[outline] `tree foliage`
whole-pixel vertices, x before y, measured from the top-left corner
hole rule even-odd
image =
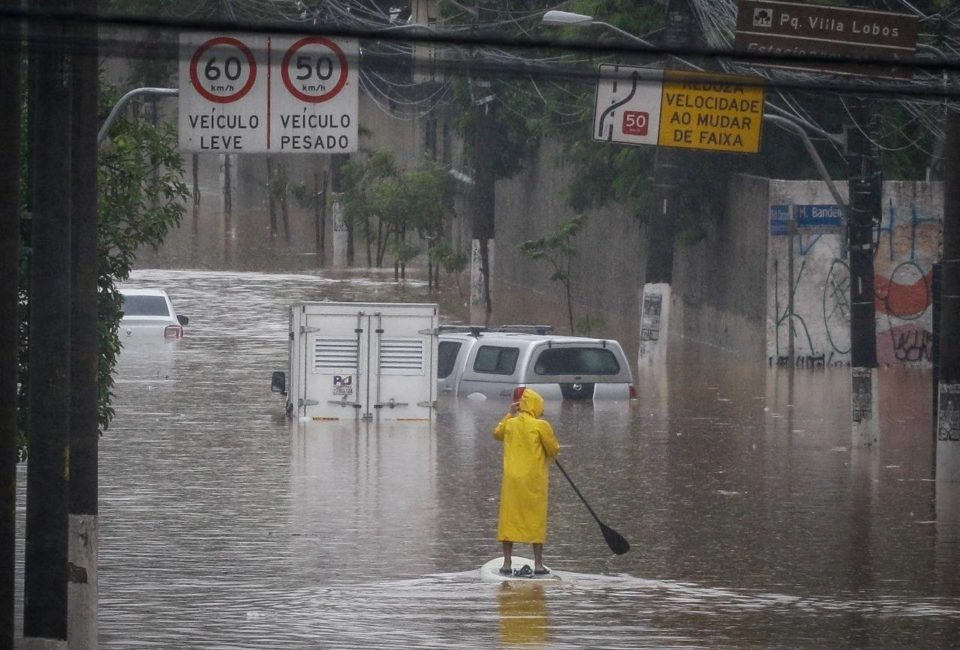
[[[584,215],[577,216],[561,223],[555,231],[535,240],[529,240],[519,245],[519,252],[530,259],[546,261],[553,270],[550,279],[561,283],[564,288],[568,311],[569,326],[571,335],[576,332],[574,320],[571,285],[572,280],[571,273],[572,260],[576,255],[576,249],[573,244],[573,238],[580,232],[586,219]]]
[[[410,170],[399,168],[391,152],[378,151],[366,158],[351,160],[342,167],[344,218],[352,224],[354,231],[365,239],[368,264],[381,266],[388,250],[402,265],[421,252],[405,240],[407,232],[415,232],[426,241],[432,243],[441,236],[447,222],[454,214],[455,180],[435,161],[427,160]]]
[[[587,79],[545,84],[534,79],[510,83],[519,102],[517,111],[509,111],[538,117],[526,121],[527,134],[547,134],[560,139],[564,147],[564,161],[577,170],[565,190],[566,201],[577,212],[615,205],[644,224],[653,210],[653,164],[656,147],[635,147],[592,140],[596,83]],[[738,172],[785,179],[819,179],[819,171],[795,134],[767,123],[763,129],[763,145],[758,155],[676,150],[677,166],[674,179],[678,239],[689,242],[702,238],[704,224],[721,216],[729,178]],[[888,179],[923,179],[930,160],[934,135],[895,98],[882,98],[872,104],[878,128],[873,139],[878,143],[880,164]],[[655,43],[667,21],[664,3],[645,3],[642,7],[630,0],[574,0],[561,8],[584,14]],[[834,134],[841,134],[850,119],[842,97],[836,94],[792,92],[786,105],[796,106],[807,119]],[[599,27],[593,29],[549,27],[551,31],[540,35],[554,37],[559,41],[597,39],[611,44],[625,37]],[[846,178],[846,164],[841,150],[821,137],[812,139],[832,178]],[[609,62],[628,63],[620,56],[591,57],[591,65]],[[768,97],[782,104],[783,97],[770,89]],[[719,72],[720,66],[707,60],[705,66]],[[536,92],[523,93],[518,90],[523,84]],[[540,107],[528,106],[534,94]]]
[[[169,123],[155,124],[136,117],[119,119],[112,128],[110,142],[100,150],[98,165],[99,205],[98,245],[98,322],[100,339],[98,421],[101,431],[108,427],[114,413],[111,403],[114,383],[113,374],[122,345],[118,335],[119,322],[122,315],[122,301],[117,285],[128,278],[135,262],[137,249],[146,246],[157,248],[171,229],[179,224],[189,192],[182,180],[182,159],[176,150],[176,129]],[[28,413],[27,391],[29,372],[27,361],[29,322],[29,234],[25,228],[23,246],[25,253],[21,271],[20,354],[19,383],[20,445],[22,457],[26,455],[25,436]],[[101,118],[107,114],[121,94],[117,90],[101,86]]]
[[[101,354],[99,374],[100,386],[100,426],[106,429],[113,414],[110,404],[113,384],[113,371],[121,345],[117,334],[121,311],[121,298],[117,289],[118,284],[128,279],[135,263],[137,250],[143,247],[159,248],[171,229],[178,225],[185,211],[185,202],[189,196],[189,189],[183,181],[183,160],[176,148],[177,134],[175,125],[167,122],[154,123],[134,117],[120,120],[113,126],[110,144],[100,151],[98,176],[99,190],[99,311]],[[108,111],[120,94],[113,89],[108,89],[100,94],[102,110]]]

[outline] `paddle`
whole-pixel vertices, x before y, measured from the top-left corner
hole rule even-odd
[[[606,525],[601,521],[572,480],[558,460],[555,459],[555,463],[590,513],[599,525],[605,540],[610,548],[615,554],[620,555],[624,554],[630,550],[630,544],[626,539],[616,531]]]

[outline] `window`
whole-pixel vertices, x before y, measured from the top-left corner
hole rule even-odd
[[[163,296],[149,295],[125,295],[123,299],[123,304],[122,308],[125,316],[157,316],[168,317],[169,313],[166,300]]]
[[[508,375],[513,375],[519,354],[518,348],[513,348],[490,346],[481,346],[478,351],[474,364],[474,368],[475,372]]]
[[[462,343],[454,341],[441,341],[438,346],[438,379],[446,379],[452,373],[460,348],[462,347]]]
[[[614,375],[620,373],[620,366],[615,356],[610,350],[603,348],[576,348],[564,347],[562,348],[547,348],[541,352],[534,366],[534,372],[538,375]]]

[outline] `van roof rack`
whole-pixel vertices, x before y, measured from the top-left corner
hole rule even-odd
[[[502,325],[495,331],[502,332],[527,333],[543,335],[551,333],[553,329],[553,327],[549,325],[514,324],[510,325]]]
[[[466,333],[476,337],[482,332],[490,330],[485,326],[454,324],[446,324],[438,326],[438,332],[447,332]]]

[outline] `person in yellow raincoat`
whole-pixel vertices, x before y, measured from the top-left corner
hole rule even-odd
[[[512,552],[514,543],[532,543],[535,564],[534,574],[542,575],[549,572],[543,565],[543,546],[546,541],[549,473],[550,462],[559,453],[559,443],[549,422],[542,418],[545,400],[531,388],[524,388],[518,402],[513,403],[509,412],[499,423],[493,433],[495,439],[503,442],[503,466],[497,538],[502,543],[504,560],[500,573],[507,575],[512,574]]]

